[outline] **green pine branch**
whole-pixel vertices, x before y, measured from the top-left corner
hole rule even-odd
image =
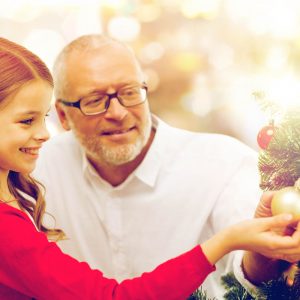
[[[226,291],[225,296],[224,294],[224,299],[229,300],[251,300],[255,299],[248,292],[238,281],[235,277],[233,273],[229,273],[227,274],[221,278],[223,286],[225,287]]]
[[[278,190],[287,186],[293,186],[297,179],[300,178],[300,108],[294,108],[285,113],[280,124],[274,124],[275,127],[274,134],[267,148],[260,151],[258,164],[261,177],[260,187],[264,190]],[[272,280],[261,285],[257,290],[255,297],[250,295],[247,291],[237,280],[231,272],[221,278],[226,291],[223,299],[230,300],[300,300],[300,262],[298,262],[298,269],[292,286],[288,285],[285,277],[283,276],[276,280]],[[279,113],[279,109],[273,105],[264,101],[263,96],[258,94],[256,98],[261,101],[262,106],[272,114],[272,120],[276,113]],[[200,289],[193,294],[188,300],[209,300],[205,292]]]
[[[300,300],[300,273],[297,272],[293,285],[289,286],[286,281],[286,278],[283,276],[276,280],[272,280],[262,284],[258,289],[256,293],[255,297],[250,295],[247,291],[237,280],[232,273],[230,273],[222,277],[222,281],[224,286],[226,290],[226,294],[224,295],[224,299],[229,300]]]
[[[287,279],[283,276],[276,280],[271,280],[265,283],[263,283],[259,286],[255,292],[255,296],[252,296],[239,282],[235,277],[233,273],[229,273],[225,275],[221,278],[223,286],[225,287],[226,292],[223,297],[223,299],[228,300],[300,300],[300,272],[298,271],[295,276],[294,284],[290,287],[287,283]],[[191,295],[187,300],[218,300],[215,298],[208,298],[207,293],[200,288]],[[300,267],[300,263],[298,263],[298,267]]]
[[[294,109],[294,110],[287,112],[280,124],[275,124],[274,134],[270,143],[266,149],[260,151],[259,160],[258,164],[261,177],[260,187],[264,190],[277,190],[287,186],[293,186],[295,182],[300,176],[300,109]]]
[[[217,300],[216,298],[210,299],[212,298],[208,298],[206,291],[203,291],[202,287],[201,287],[195,291],[187,300]]]

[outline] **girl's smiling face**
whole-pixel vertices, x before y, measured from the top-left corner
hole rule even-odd
[[[50,108],[52,92],[52,87],[46,81],[40,80],[33,80],[23,86],[13,95],[5,99],[0,106],[0,172],[7,174],[10,170],[26,174],[30,173],[34,169],[39,150],[44,142],[50,137],[45,125],[45,118]]]

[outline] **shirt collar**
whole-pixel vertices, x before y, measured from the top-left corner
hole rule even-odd
[[[167,138],[167,134],[165,130],[168,125],[162,121],[156,116],[152,115],[152,126],[156,131],[155,136],[149,149],[144,159],[134,172],[119,186],[115,188],[119,189],[126,185],[134,179],[132,178],[136,178],[151,187],[154,186],[159,173],[160,168],[163,162],[163,157],[165,154],[165,149]],[[87,158],[83,147],[79,147],[81,148],[82,163],[82,169],[85,176],[90,175],[98,177],[101,179],[100,177],[94,168],[90,163]],[[104,179],[100,181],[104,183]]]
[[[155,136],[149,149],[144,159],[135,171],[134,173],[137,178],[152,188],[154,186],[159,173],[160,168],[163,162],[163,156],[165,152],[164,150],[166,137],[164,133],[164,123],[156,116],[152,115],[152,126],[156,131]]]

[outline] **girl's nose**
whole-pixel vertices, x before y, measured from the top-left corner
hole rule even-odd
[[[46,141],[50,138],[50,134],[47,128],[45,123],[44,123],[41,128],[37,131],[34,138],[37,140],[41,142],[45,142]]]

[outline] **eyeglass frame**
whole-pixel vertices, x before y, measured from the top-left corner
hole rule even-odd
[[[104,93],[102,94],[108,96],[108,98],[105,102],[105,110],[95,113],[86,113],[82,111],[80,103],[86,96],[81,97],[76,101],[72,102],[65,99],[57,99],[57,101],[65,105],[65,106],[78,108],[84,115],[88,116],[95,115],[103,113],[107,111],[110,105],[111,99],[116,98],[120,104],[124,107],[131,107],[139,105],[143,103],[147,100],[147,94],[146,95],[145,99],[141,102],[137,104],[131,105],[124,105],[118,95],[119,92],[122,88],[113,93]],[[147,85],[144,82],[140,87],[141,89],[145,89],[146,93],[147,93],[148,89]]]

